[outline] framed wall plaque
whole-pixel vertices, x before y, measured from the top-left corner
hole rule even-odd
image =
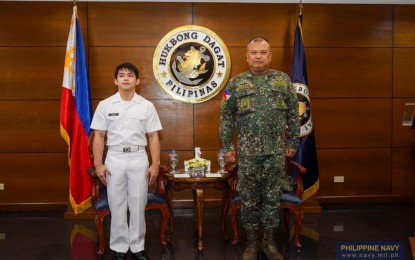
[[[190,103],[200,103],[208,100],[218,94],[226,84],[229,77],[231,64],[230,56],[227,47],[217,34],[206,28],[193,25],[188,25],[174,29],[162,38],[157,47],[153,59],[153,71],[159,86],[173,98],[181,102]]]

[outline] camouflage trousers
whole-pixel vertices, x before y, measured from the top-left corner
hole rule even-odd
[[[285,164],[285,156],[281,155],[265,155],[263,156],[239,156],[238,165],[238,172],[239,180],[237,189],[241,196],[241,217],[242,223],[245,229],[257,228],[261,227],[265,229],[277,228],[279,224],[280,196],[281,196],[282,177],[285,176],[284,168]]]

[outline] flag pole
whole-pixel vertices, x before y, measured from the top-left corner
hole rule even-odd
[[[307,73],[304,47],[303,43],[302,24],[303,7],[302,0],[299,0],[299,12],[295,34],[293,54],[293,61],[291,75],[291,79],[296,90],[299,101],[307,108],[308,107],[309,113],[305,113],[301,115],[301,120],[307,127],[301,127],[300,142],[297,152],[294,158],[295,161],[303,166],[307,169],[307,174],[303,178],[304,192],[302,198],[304,211],[310,213],[316,213],[321,212],[321,208],[318,203],[317,194],[319,183],[318,165],[314,138],[314,134],[311,114],[310,99],[307,84]]]
[[[299,14],[302,15],[303,6],[302,1],[303,0],[300,0],[299,7],[300,11]],[[73,0],[75,1],[77,0]]]

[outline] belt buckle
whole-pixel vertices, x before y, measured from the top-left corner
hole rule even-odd
[[[131,147],[123,147],[123,152],[131,152]]]

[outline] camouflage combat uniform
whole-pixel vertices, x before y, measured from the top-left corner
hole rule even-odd
[[[242,73],[231,79],[225,89],[231,97],[223,100],[220,121],[220,134],[223,149],[227,152],[235,150],[232,142],[234,130],[237,134],[239,177],[238,190],[241,195],[242,201],[241,217],[245,229],[257,228],[261,226],[265,229],[277,228],[279,221],[278,214],[280,206],[280,193],[284,171],[286,148],[297,149],[298,142],[299,128],[298,99],[294,88],[289,77],[284,72],[269,70],[265,75],[259,76],[254,75],[249,71]]]

